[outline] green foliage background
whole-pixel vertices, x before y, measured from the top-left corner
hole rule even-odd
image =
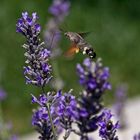
[[[74,31],[92,31],[91,35],[86,38],[93,46],[96,50],[97,54],[97,57],[102,57],[104,65],[110,67],[111,75],[110,80],[113,86],[113,90],[116,85],[123,82],[128,83],[129,91],[129,97],[134,96],[139,94],[140,88],[139,84],[140,74],[140,61],[139,57],[140,53],[139,41],[140,35],[140,1],[136,0],[76,0],[78,1],[72,0],[71,3],[71,10],[69,15],[62,26],[67,30]],[[4,111],[4,116],[6,121],[11,120],[13,123],[15,132],[22,133],[28,132],[32,129],[31,126],[31,109],[32,107],[30,99],[31,99],[30,93],[38,95],[39,89],[25,84],[22,69],[24,65],[24,55],[23,57],[24,49],[20,46],[24,43],[25,39],[21,36],[15,32],[15,26],[17,19],[21,16],[21,12],[28,11],[30,14],[35,11],[37,12],[40,18],[39,21],[43,29],[45,29],[45,25],[47,21],[51,15],[48,14],[48,8],[51,3],[51,0],[0,0],[0,69],[1,77],[0,83],[1,87],[5,89],[8,94],[7,99],[2,103]],[[60,73],[62,77],[65,81],[65,91],[71,88],[75,89],[74,90],[74,94],[78,96],[79,92],[81,88],[77,83],[78,80],[76,76],[75,67],[77,63],[82,62],[83,58],[82,54],[77,54],[74,59],[70,60],[66,60],[63,56],[57,60],[60,69]],[[63,37],[60,46],[64,52],[67,49],[69,42]],[[106,101],[110,103],[113,99],[113,92],[106,93]],[[42,39],[43,37],[43,31],[42,33]]]

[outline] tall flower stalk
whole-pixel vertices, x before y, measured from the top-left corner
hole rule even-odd
[[[52,91],[50,93],[50,91],[46,93],[44,89],[46,84],[49,82],[52,77],[51,74],[51,70],[52,72],[51,66],[49,63],[50,51],[43,46],[44,44],[45,43],[41,42],[39,36],[41,29],[40,25],[37,22],[38,17],[35,12],[34,14],[33,12],[32,17],[29,16],[27,12],[23,13],[22,12],[22,16],[18,21],[16,25],[17,29],[17,32],[20,33],[26,37],[27,41],[28,42],[22,46],[26,49],[25,55],[27,59],[25,62],[27,66],[24,66],[24,74],[26,79],[26,83],[28,84],[32,84],[41,88],[42,90],[42,94],[40,94],[39,98],[36,98],[33,94],[32,97],[32,103],[36,103],[40,106],[35,110],[34,109],[32,120],[32,125],[36,127],[37,130],[40,134],[39,139],[44,140],[55,140],[58,138],[58,134],[62,131],[59,130],[65,129],[66,131],[64,138],[65,140],[69,137],[70,133],[69,127],[70,129],[72,124],[72,123],[75,119],[77,115],[77,103],[75,97],[71,94],[71,90],[67,93],[63,95],[61,91],[56,92]]]
[[[52,4],[49,8],[49,12],[52,16],[48,21],[46,27],[46,31],[44,32],[44,36],[45,42],[52,53],[51,52],[52,66],[54,67],[53,72],[55,79],[54,78],[51,85],[57,90],[61,89],[64,85],[64,83],[61,77],[60,76],[57,62],[54,60],[60,56],[61,54],[61,50],[59,46],[59,45],[61,38],[60,29],[59,29],[61,24],[62,24],[66,16],[68,15],[70,7],[70,3],[69,0],[53,0]]]
[[[50,5],[48,12],[49,10],[49,12],[52,16],[48,21],[46,27],[46,31],[44,33],[44,39],[46,43],[49,46],[47,47],[51,47],[52,53],[53,57],[55,57],[60,54],[55,53],[56,50],[60,49],[59,46],[59,42],[61,38],[60,29],[59,29],[61,24],[62,24],[66,16],[68,15],[70,7],[70,2],[67,0],[53,0],[53,2],[51,6]]]
[[[88,139],[88,135],[86,135],[90,132],[95,132],[93,131],[97,130],[98,126],[97,124],[101,117],[101,114],[99,114],[101,110],[103,107],[102,100],[101,100],[103,95],[106,90],[110,90],[111,88],[111,86],[109,82],[108,83],[109,73],[109,69],[108,67],[104,67],[102,63],[101,64],[101,59],[99,59],[95,62],[88,58],[86,58],[83,62],[82,66],[81,64],[78,64],[77,67],[77,73],[79,77],[79,81],[80,85],[82,85],[84,90],[82,91],[81,96],[78,101],[78,106],[79,117],[77,121],[78,126],[80,131],[81,137],[82,140]]]
[[[50,65],[48,62],[50,54],[50,52],[48,49],[44,48],[44,42],[41,42],[40,38],[39,37],[41,29],[40,25],[37,22],[38,17],[36,13],[33,13],[31,18],[26,11],[25,13],[22,13],[22,16],[18,21],[16,25],[17,30],[16,30],[17,32],[22,34],[26,39],[26,44],[23,45],[23,49],[24,47],[26,51],[25,54],[24,54],[27,60],[25,61],[26,65],[24,68],[24,74],[26,79],[26,83],[35,85],[41,88],[43,93],[45,92],[44,89],[45,86],[50,80],[52,78],[51,73],[52,70]],[[51,123],[52,130],[54,138],[54,140],[56,140],[56,134],[52,120],[50,113],[49,106],[47,105],[48,106],[47,109],[49,115],[49,119]]]
[[[17,32],[20,33],[25,36],[26,40],[26,42],[23,46],[26,52],[24,54],[27,60],[25,62],[26,66],[24,66],[24,74],[26,79],[26,83],[28,84],[32,84],[43,88],[49,81],[51,78],[52,77],[50,73],[51,73],[51,67],[48,62],[48,58],[50,54],[50,51],[47,49],[42,46],[44,46],[44,42],[41,42],[40,38],[39,37],[41,29],[40,25],[37,22],[38,17],[36,13],[33,13],[31,18],[26,11],[25,13],[24,13],[22,13],[22,16],[18,21],[16,25],[17,28]]]

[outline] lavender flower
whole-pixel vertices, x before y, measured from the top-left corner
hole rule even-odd
[[[68,15],[69,10],[70,6],[70,2],[67,0],[54,0],[52,5],[49,9],[49,12],[54,16],[60,21],[61,21],[65,18],[64,17]]]
[[[6,97],[7,96],[5,91],[4,90],[0,88],[0,101],[4,100]]]
[[[118,137],[116,136],[116,132],[119,127],[119,123],[117,121],[114,125],[113,122],[112,123],[111,119],[113,115],[112,115],[110,110],[107,110],[105,109],[102,114],[101,120],[98,122],[100,128],[99,131],[99,135],[102,139],[103,140],[118,140]]]
[[[45,33],[44,34],[44,38],[46,43],[48,47],[51,51],[51,57],[52,59],[56,58],[61,55],[62,52],[59,46],[59,43],[61,38],[60,29],[59,29],[66,16],[68,15],[70,7],[70,2],[67,0],[53,0],[53,2],[49,9],[49,13],[53,15],[52,16],[48,21],[46,27]],[[57,90],[62,89],[64,85],[64,83],[59,74],[58,65],[57,67],[57,62],[52,61],[52,63],[55,68],[53,70],[54,75],[56,76],[55,79],[52,80],[51,86]]]
[[[86,58],[83,63],[83,65],[78,64],[77,67],[77,69],[78,75],[80,79],[79,81],[80,83],[85,89],[88,93],[92,93],[100,95],[101,94],[106,90],[111,89],[111,86],[109,82],[107,81],[109,77],[109,68],[107,67],[103,67],[101,61],[101,59],[99,59],[95,62],[92,61],[88,58]]]
[[[140,140],[140,133],[136,134],[135,134],[133,138],[133,140]]]
[[[22,13],[22,16],[18,21],[16,25],[17,28],[17,32],[20,33],[26,37],[27,41],[27,43],[23,45],[23,49],[24,47],[26,51],[25,54],[24,54],[27,59],[25,63],[26,63],[26,66],[24,68],[24,74],[26,79],[26,83],[29,84],[31,84],[43,87],[44,85],[48,83],[48,82],[51,78],[50,71],[51,73],[51,67],[48,63],[48,59],[50,55],[50,51],[44,48],[43,45],[44,43],[40,41],[39,36],[41,29],[40,25],[37,22],[38,17],[36,13],[33,13],[31,18],[26,11],[25,13]]]
[[[120,128],[122,129],[126,127],[126,120],[125,111],[124,113],[126,100],[127,96],[126,98],[127,94],[126,96],[127,92],[127,85],[126,84],[122,84],[118,86],[115,93],[115,104],[114,105],[115,113],[120,122]]]
[[[59,32],[59,27],[64,20],[64,18],[68,15],[70,7],[70,2],[67,0],[53,0],[53,3],[49,9],[49,11],[53,16],[48,22],[46,26],[47,28],[47,29],[44,35],[45,36],[45,40],[49,47],[50,45],[51,49],[55,48],[55,50],[53,50],[53,54],[52,54],[53,56],[57,55],[57,52],[59,52],[58,47],[57,47],[61,38],[60,31]]]
[[[60,91],[56,93],[56,94],[52,92],[53,93],[49,92],[47,95],[47,96],[44,94],[40,95],[39,99],[32,95],[32,101],[33,103],[37,103],[41,106],[36,110],[35,109],[32,119],[32,125],[35,126],[38,131],[41,135],[40,134],[40,139],[44,140],[45,139],[51,140],[53,139],[53,135],[51,126],[51,122],[49,118],[48,107],[52,118],[53,124],[55,127],[57,134],[61,131],[59,130],[65,129],[67,134],[67,135],[64,136],[67,137],[70,135],[70,131],[69,130],[71,127],[72,123],[75,119],[77,116],[76,106],[77,104],[74,96],[70,95],[70,93],[65,93],[63,96],[61,91]]]
[[[97,60],[97,62],[93,62],[91,59],[87,58],[86,58],[81,66],[81,64],[78,64],[77,67],[77,72],[80,80],[79,81],[80,83],[84,88],[86,90],[82,91],[82,93],[80,98],[78,101],[78,109],[79,117],[77,121],[78,126],[81,134],[81,140],[83,136],[84,137],[88,139],[87,133],[97,130],[98,126],[97,124],[100,119],[101,119],[101,115],[98,115],[98,114],[101,110],[103,107],[102,103],[101,102],[102,95],[104,94],[105,90],[111,89],[111,86],[109,82],[108,83],[109,74],[109,70],[107,67],[103,67],[103,66],[100,59]]]

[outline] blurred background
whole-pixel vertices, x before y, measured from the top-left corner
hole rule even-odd
[[[78,32],[91,31],[91,34],[85,39],[91,44],[92,44],[97,53],[97,57],[102,57],[104,65],[109,67],[111,75],[110,79],[113,88],[112,91],[107,93],[105,99],[106,103],[112,103],[113,99],[113,95],[115,87],[120,83],[128,83],[128,97],[134,97],[139,95],[140,88],[139,84],[140,74],[140,61],[139,57],[140,49],[140,43],[139,39],[140,35],[140,1],[136,0],[78,0],[80,1],[71,0],[71,7],[70,12],[62,26],[65,30]],[[3,110],[3,114],[5,121],[11,121],[13,124],[13,133],[23,134],[28,133],[33,130],[31,126],[31,114],[32,110],[31,99],[30,93],[38,95],[39,89],[33,86],[27,85],[25,84],[25,80],[23,74],[23,68],[25,60],[24,55],[23,57],[24,49],[21,47],[25,40],[23,37],[15,32],[15,26],[17,19],[21,17],[21,12],[27,11],[31,14],[33,12],[37,12],[39,16],[39,22],[44,30],[47,21],[51,16],[48,12],[48,8],[52,2],[51,0],[11,0],[13,1],[5,0],[0,0],[0,87],[5,90],[7,94],[7,98],[2,103]],[[83,58],[83,55],[77,54],[74,59],[68,60],[63,57],[63,56],[56,60],[57,61],[61,77],[65,81],[65,85],[64,90],[67,91],[72,88],[74,89],[74,93],[77,97],[81,88],[78,84],[78,80],[76,74],[76,64],[82,62]],[[69,44],[68,40],[63,37],[60,46],[63,51],[67,50]],[[42,33],[42,40],[43,38],[43,31]]]

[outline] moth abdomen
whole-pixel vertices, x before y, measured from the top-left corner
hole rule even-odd
[[[91,59],[96,58],[96,54],[94,50],[91,48],[85,47],[84,52],[83,50],[83,54],[87,54]]]

